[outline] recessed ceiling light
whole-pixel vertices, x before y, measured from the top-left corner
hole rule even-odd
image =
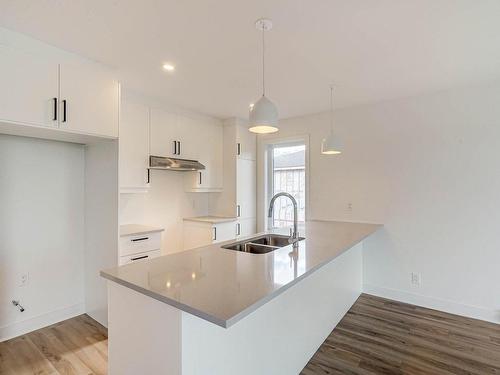
[[[163,63],[163,69],[167,71],[171,72],[175,70],[175,66],[169,63],[165,63],[164,65]]]

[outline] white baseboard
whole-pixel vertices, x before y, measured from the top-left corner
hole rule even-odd
[[[466,317],[477,319],[494,323],[500,324],[500,310],[492,310],[481,307],[463,304],[452,301],[416,294],[404,291],[381,287],[369,284],[363,284],[363,291],[364,293],[398,301],[445,312]]]
[[[84,303],[81,303],[76,305],[53,311],[22,321],[17,322],[1,327],[0,328],[0,342],[10,339],[56,323],[85,313]]]

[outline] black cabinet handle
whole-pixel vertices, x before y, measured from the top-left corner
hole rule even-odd
[[[237,205],[237,217],[240,217],[241,215],[241,209],[240,205]]]
[[[237,143],[237,154],[238,156],[241,155],[241,143]]]
[[[177,155],[181,155],[181,143],[180,141],[176,141],[178,142],[177,153]]]
[[[173,143],[173,154],[176,155],[177,155],[177,141],[174,140]]]
[[[63,117],[62,122],[66,122],[67,118],[67,102],[64,98],[64,100],[62,100],[63,108]]]
[[[203,184],[202,183],[202,172],[199,172],[199,185]]]
[[[58,100],[55,96],[53,99],[53,111],[54,109],[53,116],[53,121],[57,121],[58,104]]]
[[[235,234],[240,235],[241,233],[241,228],[240,223],[237,223],[237,233]]]
[[[134,261],[147,258],[149,257],[148,255],[144,255],[144,256],[137,257],[135,258],[131,258],[131,261]]]
[[[214,230],[213,233],[214,231],[213,235],[213,239],[214,241],[217,240],[217,228],[215,227],[212,229]]]
[[[131,239],[132,242],[144,241],[149,239],[149,237],[143,237],[139,238]]]

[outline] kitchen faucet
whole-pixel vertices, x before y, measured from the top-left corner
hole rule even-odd
[[[268,218],[271,219],[273,215],[273,209],[275,201],[277,198],[283,196],[283,197],[287,197],[292,201],[294,209],[294,218],[293,231],[290,235],[289,241],[290,243],[294,243],[298,241],[298,221],[297,206],[297,202],[295,198],[290,194],[285,192],[281,192],[274,195],[271,200],[270,203],[268,211]]]

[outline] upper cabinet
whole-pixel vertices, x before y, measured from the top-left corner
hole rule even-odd
[[[182,114],[155,108],[151,108],[151,118],[150,127],[151,131],[150,142],[150,149],[151,155],[183,159],[196,160],[204,165],[205,169],[200,171],[184,172],[185,176],[185,190],[189,192],[214,192],[221,191],[223,186],[222,174],[223,170],[223,126],[218,122],[202,116]]]
[[[120,193],[131,193],[146,192],[149,187],[148,175],[149,159],[149,144],[150,140],[149,125],[149,108],[141,103],[130,99],[122,99],[120,107],[120,127],[119,150],[119,159]]]
[[[189,192],[220,192],[223,188],[223,128],[221,124],[208,121],[199,121],[196,127],[196,131],[192,136],[190,141],[197,151],[197,155],[196,159],[205,166],[205,169],[197,172],[186,172],[185,183],[185,190]]]
[[[71,131],[111,137],[118,137],[119,89],[118,83],[112,79],[107,71],[99,69],[92,64],[76,63],[60,64],[60,88],[59,121],[61,129],[67,129]]]
[[[170,157],[179,157],[178,152],[178,143],[177,130],[178,118],[177,114],[154,108],[150,108],[150,153],[155,156]]]
[[[19,123],[35,126],[57,127],[58,97],[59,86],[58,79],[58,64],[24,52],[18,51],[6,46],[0,46],[0,122]]]
[[[187,116],[156,108],[151,108],[151,154],[155,156],[171,157],[183,159],[198,160],[199,152],[198,145],[196,140],[199,135],[197,128],[198,128],[195,120]]]
[[[109,138],[118,138],[118,128],[119,84],[113,78],[107,69],[89,61],[70,59],[69,63],[62,59],[18,50],[12,47],[0,46],[0,103],[0,122],[29,127],[42,127],[58,131]],[[25,131],[22,135],[30,135]]]

